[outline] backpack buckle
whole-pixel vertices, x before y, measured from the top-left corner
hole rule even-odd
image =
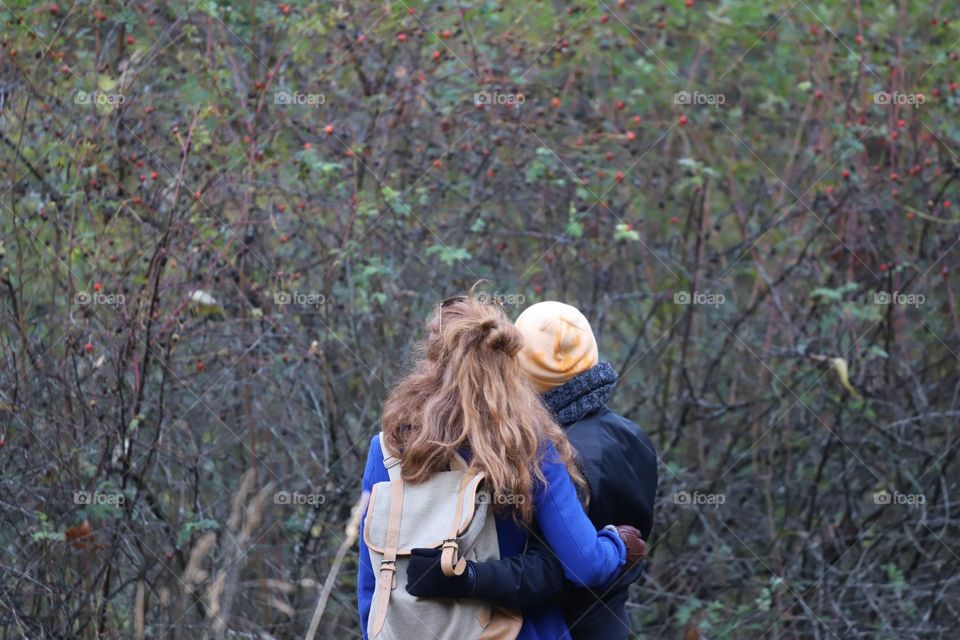
[[[381,577],[386,578],[383,573],[388,573],[391,580],[391,590],[396,588],[397,584],[396,581],[396,564],[395,560],[382,560],[381,562],[380,569]]]
[[[441,555],[441,569],[444,575],[449,577],[462,575],[466,567],[466,559],[463,557],[458,557],[459,547],[456,538],[447,538],[443,540]]]

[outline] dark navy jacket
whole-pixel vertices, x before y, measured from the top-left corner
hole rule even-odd
[[[564,579],[562,557],[555,556],[538,532],[532,532],[530,545],[524,554],[498,561],[481,563],[477,567],[477,585],[472,595],[523,610],[541,605],[547,600],[561,605],[572,640],[625,640],[631,636],[626,607],[629,585],[641,576],[643,564],[612,583],[597,589],[578,588]],[[657,458],[651,441],[640,427],[601,404],[565,428],[568,437],[577,454],[577,461],[588,483],[590,492],[588,516],[598,529],[608,525],[628,524],[636,527],[647,540],[652,528],[654,503],[657,486]]]

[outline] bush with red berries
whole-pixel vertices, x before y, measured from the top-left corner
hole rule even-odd
[[[602,354],[622,375],[613,406],[648,430],[661,458],[658,510],[645,577],[633,590],[629,613],[638,636],[700,638],[947,637],[957,624],[956,443],[960,404],[960,316],[953,272],[958,262],[958,17],[949,3],[688,1],[638,2],[130,2],[84,0],[57,5],[9,0],[0,6],[0,471],[0,638],[303,637],[322,586],[332,574],[333,594],[321,616],[320,637],[360,638],[354,605],[355,529],[350,523],[367,449],[385,394],[409,361],[410,347],[437,301],[482,280],[513,317],[532,302],[556,298],[579,306],[594,324]]]

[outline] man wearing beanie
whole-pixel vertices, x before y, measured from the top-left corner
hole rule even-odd
[[[515,323],[525,341],[519,356],[520,364],[567,435],[577,455],[577,462],[587,482],[589,493],[588,516],[598,529],[611,522],[636,526],[645,540],[649,538],[653,520],[653,508],[657,486],[657,458],[651,442],[640,427],[606,407],[619,377],[610,364],[599,360],[596,340],[587,319],[573,306],[551,301],[534,304],[523,312]],[[418,586],[417,597],[442,597],[451,593],[450,580],[472,584],[457,584],[453,590],[463,597],[486,599],[509,608],[527,610],[559,601],[573,640],[628,640],[631,631],[626,606],[629,585],[641,576],[644,563],[600,589],[577,588],[563,578],[563,558],[558,558],[535,531],[526,553],[503,560],[475,564],[464,575],[446,579],[426,562],[408,566],[408,582]]]

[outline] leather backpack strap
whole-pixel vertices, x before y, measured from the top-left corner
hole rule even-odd
[[[451,528],[442,545],[441,558],[441,569],[444,575],[449,577],[462,575],[466,569],[466,559],[459,555],[459,546],[457,540],[459,533],[465,499],[466,490],[475,479],[482,476],[482,474],[465,475],[458,489],[458,498],[456,510]]]
[[[392,590],[396,588],[396,559],[399,546],[401,517],[402,513],[404,482],[399,476],[399,467],[397,467],[397,479],[391,478],[390,487],[391,494],[383,558],[380,565],[377,589],[374,595],[375,608],[375,616],[369,621],[369,634],[370,638],[376,638],[383,629]]]
[[[400,460],[399,456],[389,449],[382,430],[379,436],[384,465],[387,470],[391,482],[399,479],[401,474],[400,465]]]

